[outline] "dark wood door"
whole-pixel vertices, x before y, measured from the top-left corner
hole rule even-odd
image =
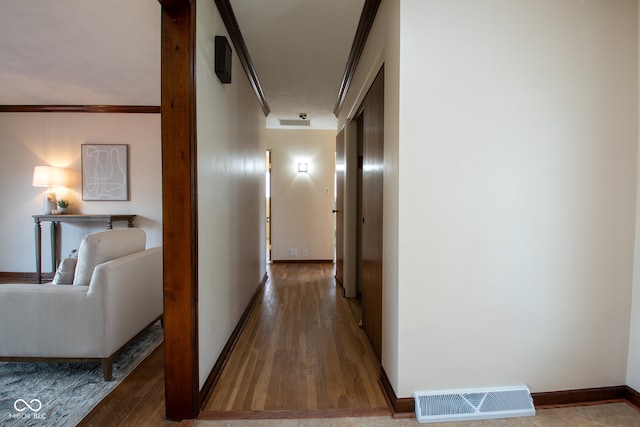
[[[381,357],[382,337],[382,252],[383,202],[384,146],[384,73],[382,68],[371,87],[363,103],[361,126],[363,149],[362,193],[362,235],[361,239],[362,253],[361,277],[362,295],[362,319],[364,328],[372,343],[373,347],[379,358]]]
[[[336,269],[335,277],[337,282],[344,287],[343,281],[344,253],[344,196],[345,170],[344,133],[344,129],[336,136],[336,165],[335,169],[336,177],[336,199],[334,211],[335,215],[335,225]]]

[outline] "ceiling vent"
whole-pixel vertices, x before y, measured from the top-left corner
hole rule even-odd
[[[535,416],[535,410],[529,389],[525,386],[519,387],[436,391],[415,393],[415,410],[417,421],[422,423],[477,420],[529,416]]]
[[[280,119],[279,121],[281,126],[300,126],[309,127],[310,125],[310,120],[294,119]]]

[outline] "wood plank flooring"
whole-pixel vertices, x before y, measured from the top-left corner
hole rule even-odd
[[[342,297],[342,288],[335,286],[332,264],[275,264],[270,267],[270,276],[263,292],[252,312],[234,350],[217,383],[203,408],[200,419],[227,418],[286,416],[287,412],[298,417],[306,413],[310,416],[376,415],[391,414],[377,380],[380,375],[379,363],[363,330],[358,327],[360,312],[357,302]]]
[[[358,326],[360,308],[356,301],[342,297],[342,288],[335,286],[333,264],[275,264],[270,267],[270,277],[211,395],[204,406],[199,419],[278,418],[299,418],[386,415],[391,414],[379,385],[380,367],[366,335]],[[181,424],[165,421],[163,344],[144,361],[80,423],[80,427],[97,426],[177,426]]]
[[[165,420],[164,359],[164,343],[155,350],[130,374],[98,405],[79,423],[78,427],[107,426],[155,426],[159,427],[178,426],[178,422],[170,422]]]

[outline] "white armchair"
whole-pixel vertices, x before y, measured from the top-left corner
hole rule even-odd
[[[130,228],[105,231],[85,236],[80,246],[74,282],[79,282],[72,285],[59,285],[49,284],[39,285],[17,284],[0,285],[0,360],[20,361],[101,362],[105,380],[111,380],[113,359],[125,346],[141,332],[161,318],[163,309],[162,294],[162,247],[145,249],[146,237],[141,229]],[[88,280],[88,284],[82,284],[82,280]]]

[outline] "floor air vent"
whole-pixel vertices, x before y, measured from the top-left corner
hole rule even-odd
[[[415,410],[418,423],[425,423],[474,420],[529,416],[536,415],[529,389],[525,386],[518,387],[483,389],[455,390],[424,392],[415,393]]]

